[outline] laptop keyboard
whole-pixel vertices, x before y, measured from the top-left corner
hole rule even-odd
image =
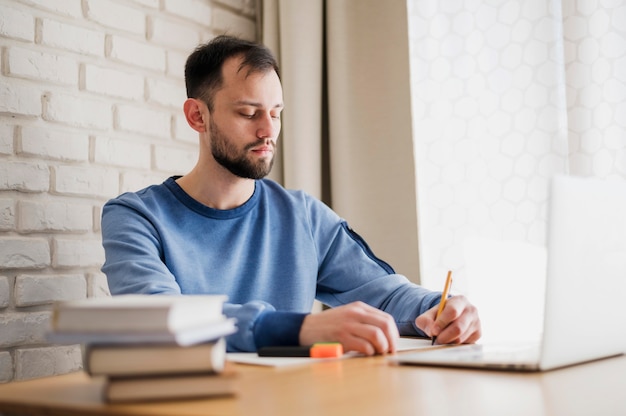
[[[539,355],[539,346],[526,344],[522,345],[467,345],[456,347],[451,347],[444,350],[450,357],[454,357],[459,361],[482,361],[491,363],[526,362],[534,362],[538,361]]]

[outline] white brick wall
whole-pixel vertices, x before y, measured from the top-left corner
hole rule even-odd
[[[19,130],[19,136],[17,148],[18,155],[22,157],[27,157],[57,160],[64,161],[86,162],[89,158],[89,132],[85,131],[70,131],[40,126],[28,125],[24,125]]]
[[[92,215],[92,206],[88,204],[82,203],[55,201],[18,201],[18,231],[23,233],[36,232],[67,232],[84,233],[88,232],[93,228]]]
[[[144,95],[144,83],[142,73],[132,73],[127,70],[122,70],[105,68],[90,64],[86,64],[84,68],[84,83],[83,87],[85,91],[133,100],[141,100]]]
[[[50,312],[5,312],[0,317],[0,324],[4,330],[0,334],[0,348],[32,344],[40,344],[45,342],[45,334],[49,324]]]
[[[160,43],[176,49],[187,51],[196,46],[200,40],[199,33],[193,30],[182,21],[171,21],[165,18],[154,18],[150,27],[149,36],[151,41]]]
[[[11,381],[13,378],[13,361],[10,352],[6,351],[0,351],[0,383],[5,383]]]
[[[159,72],[163,72],[165,68],[166,57],[166,50],[161,47],[148,44],[144,41],[133,40],[122,36],[113,35],[108,37],[107,42],[107,55],[108,57],[121,63],[140,67],[145,69],[152,70]]]
[[[11,155],[13,151],[14,141],[14,126],[5,124],[0,126],[0,154]]]
[[[0,5],[0,36],[12,39],[31,41],[34,39],[35,29],[33,16],[27,12],[3,5]]]
[[[15,201],[12,199],[0,199],[0,231],[12,231],[15,227]]]
[[[136,8],[129,7],[111,2],[105,2],[101,0],[85,0],[86,17],[90,20],[102,25],[139,35],[144,35],[146,26],[146,16],[144,12]]]
[[[24,48],[14,47],[9,50],[7,62],[7,75],[45,81],[67,85],[76,85],[78,81],[78,66],[75,59],[48,53],[36,51]]]
[[[99,136],[95,138],[94,161],[99,164],[132,167],[144,169],[150,169],[151,157],[151,147],[149,143],[133,141],[126,139],[112,139],[108,137],[101,137]]]
[[[41,44],[50,47],[63,49],[81,54],[100,56],[104,56],[104,42],[105,34],[96,28],[88,29],[81,27],[50,19],[43,19],[41,22]]]
[[[9,306],[10,302],[10,292],[8,278],[5,276],[0,276],[0,308],[5,308]]]
[[[54,188],[55,192],[65,195],[76,196],[102,197],[107,199],[115,196],[118,192],[118,179],[116,170],[94,166],[57,166],[55,170],[55,179]]]
[[[53,244],[54,248],[53,257],[53,265],[57,268],[88,266],[99,267],[104,262],[104,252],[100,240],[71,239],[55,238]]]
[[[101,207],[106,200],[123,192],[136,190],[192,168],[197,159],[197,134],[187,126],[181,110],[185,96],[183,72],[186,56],[202,41],[224,32],[254,38],[255,0],[0,0],[0,383],[75,371],[83,366],[78,346],[59,346],[46,343],[44,335],[49,326],[50,308],[53,301],[110,295],[105,277],[100,270],[104,257],[100,236]]]
[[[137,105],[127,105],[123,104],[117,106],[116,121],[116,128],[122,131],[145,135],[143,134],[159,137],[166,139],[171,137],[171,112],[148,107],[144,104],[143,106]]]
[[[22,307],[46,304],[56,301],[68,300],[85,298],[87,293],[87,285],[84,275],[57,275],[53,276],[35,275],[17,275],[15,283],[14,295],[16,306]]]
[[[41,113],[41,91],[36,88],[31,87],[27,87],[16,82],[9,83],[9,80],[2,78],[0,81],[0,113],[14,114],[28,116],[39,116]]]
[[[112,126],[111,103],[102,99],[98,99],[88,98],[79,94],[70,92],[55,92],[44,94],[43,99],[44,106],[43,119],[47,121],[56,122],[87,129],[107,130]]]
[[[29,268],[42,269],[50,265],[51,261],[50,254],[50,247],[48,241],[42,238],[12,237],[0,237],[0,264],[2,264],[4,269],[12,269]]]
[[[46,164],[39,162],[20,162],[6,161],[0,167],[0,191],[5,190],[16,190],[26,192],[42,192],[49,190],[49,169]]]
[[[16,351],[15,380],[25,380],[45,376],[51,374],[61,374],[76,371],[82,368],[82,361],[81,350],[79,346],[64,346],[53,348],[38,348],[20,349]]]

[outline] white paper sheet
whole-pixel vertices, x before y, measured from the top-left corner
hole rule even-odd
[[[292,366],[305,365],[317,362],[328,361],[351,358],[360,356],[360,354],[352,352],[345,353],[342,357],[336,358],[326,358],[322,359],[318,358],[300,357],[260,357],[255,353],[232,353],[227,353],[227,360],[235,363],[275,367],[287,367]],[[404,351],[427,348],[431,348],[431,340],[418,338],[400,338],[398,342],[397,351]]]

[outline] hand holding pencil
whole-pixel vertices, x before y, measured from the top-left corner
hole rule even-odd
[[[439,318],[444,308],[451,288],[452,280],[451,275],[452,277],[452,271],[448,271],[448,272],[443,292],[441,298],[440,302],[435,319],[436,322]],[[434,345],[436,341],[436,335],[432,337],[432,345]]]
[[[477,309],[462,295],[449,296],[452,280],[452,272],[449,270],[446,280],[443,293],[439,304],[417,317],[415,322],[417,326],[433,339],[432,343],[445,344],[475,343],[481,337],[481,327]]]

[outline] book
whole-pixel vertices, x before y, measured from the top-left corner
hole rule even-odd
[[[237,328],[234,319],[227,319],[223,317],[221,321],[204,324],[197,327],[187,328],[174,331],[153,331],[149,332],[143,331],[130,332],[130,331],[121,332],[117,331],[99,332],[89,331],[85,332],[81,331],[63,331],[55,330],[49,331],[46,335],[47,342],[58,344],[174,344],[180,346],[188,346],[204,342],[212,341],[236,332]]]
[[[107,345],[89,344],[85,346],[83,358],[84,370],[92,376],[125,377],[143,375],[155,375],[205,373],[221,373],[224,368],[226,353],[225,338],[221,338],[217,341],[184,347],[172,344]]]
[[[213,374],[207,374],[160,376],[155,376],[124,378],[108,378],[104,384],[103,393],[104,400],[110,403],[184,399],[221,396],[228,396],[236,394],[236,375],[233,371],[219,375]]]
[[[174,332],[178,330],[196,327],[223,320],[222,309],[227,296],[221,295],[132,295],[92,298],[71,301],[56,302],[52,311],[51,326],[53,331],[66,332],[72,331],[101,333],[105,331],[130,332]]]

